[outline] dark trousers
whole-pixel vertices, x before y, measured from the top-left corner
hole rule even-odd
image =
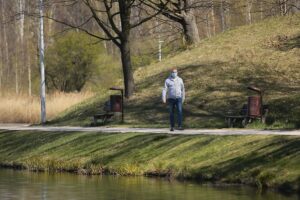
[[[182,98],[179,98],[175,99],[168,99],[169,108],[170,118],[170,123],[171,127],[175,127],[175,122],[174,118],[175,112],[175,108],[176,106],[177,113],[178,127],[182,127]]]

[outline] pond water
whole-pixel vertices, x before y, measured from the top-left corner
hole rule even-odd
[[[0,169],[0,199],[3,200],[92,200],[96,199],[115,200],[119,199],[130,200],[158,200],[162,199],[167,200],[190,200],[194,199],[203,200],[287,200],[285,199],[294,200],[300,198],[296,195],[287,197],[275,192],[267,192],[259,195],[256,190],[252,188],[244,186],[232,186],[220,187],[205,185],[200,185],[195,183],[189,182],[168,181],[164,179],[149,178],[143,177],[127,177],[105,176],[86,176],[64,173],[53,174],[45,173],[36,173],[25,171],[20,171]]]

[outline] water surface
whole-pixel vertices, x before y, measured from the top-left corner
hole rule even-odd
[[[206,185],[201,185],[189,182],[168,181],[164,179],[158,179],[142,177],[127,177],[105,176],[84,176],[65,173],[58,174],[36,173],[25,171],[6,170],[0,168],[0,200],[92,200],[97,199],[102,200],[115,200],[120,199],[131,200],[161,200],[159,199],[169,200],[232,200],[299,200],[297,195],[287,197],[275,192],[267,192],[263,194],[258,194],[256,190],[252,188],[244,186],[219,187]]]

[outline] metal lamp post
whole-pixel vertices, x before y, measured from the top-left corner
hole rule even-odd
[[[45,74],[44,55],[44,33],[43,14],[43,0],[40,0],[39,3],[40,3],[39,8],[40,16],[40,35],[39,33],[40,39],[40,48],[39,46],[40,52],[40,64],[41,82],[40,89],[41,107],[41,123],[44,124],[46,123],[46,101],[45,82]]]

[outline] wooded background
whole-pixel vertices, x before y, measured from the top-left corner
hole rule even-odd
[[[100,87],[107,87],[115,82],[113,81],[121,78],[122,70],[128,97],[132,94],[134,87],[133,72],[137,67],[141,67],[158,60],[158,47],[161,42],[163,58],[176,52],[197,44],[202,40],[238,26],[255,23],[270,17],[289,15],[299,12],[300,6],[300,0],[169,0],[148,0],[121,0],[117,1],[109,0],[45,0],[44,5],[46,60],[55,53],[55,45],[61,38],[70,37],[67,32],[78,33],[82,31],[87,33],[88,46],[98,45],[95,51],[100,53],[96,56],[94,65],[86,64],[93,67],[92,73],[86,74],[86,82],[83,87],[73,89],[79,91],[86,89],[96,89]],[[37,94],[39,90],[38,39],[39,18],[38,11],[39,5],[37,0],[0,0],[0,19],[1,23],[0,40],[0,93],[9,92],[32,95]],[[55,87],[50,80],[51,73],[46,63],[46,74],[48,91],[59,90],[66,92],[71,91],[60,87]],[[62,73],[63,66],[56,68],[57,74]],[[48,64],[54,69],[55,64]],[[63,47],[58,45],[58,49]]]

